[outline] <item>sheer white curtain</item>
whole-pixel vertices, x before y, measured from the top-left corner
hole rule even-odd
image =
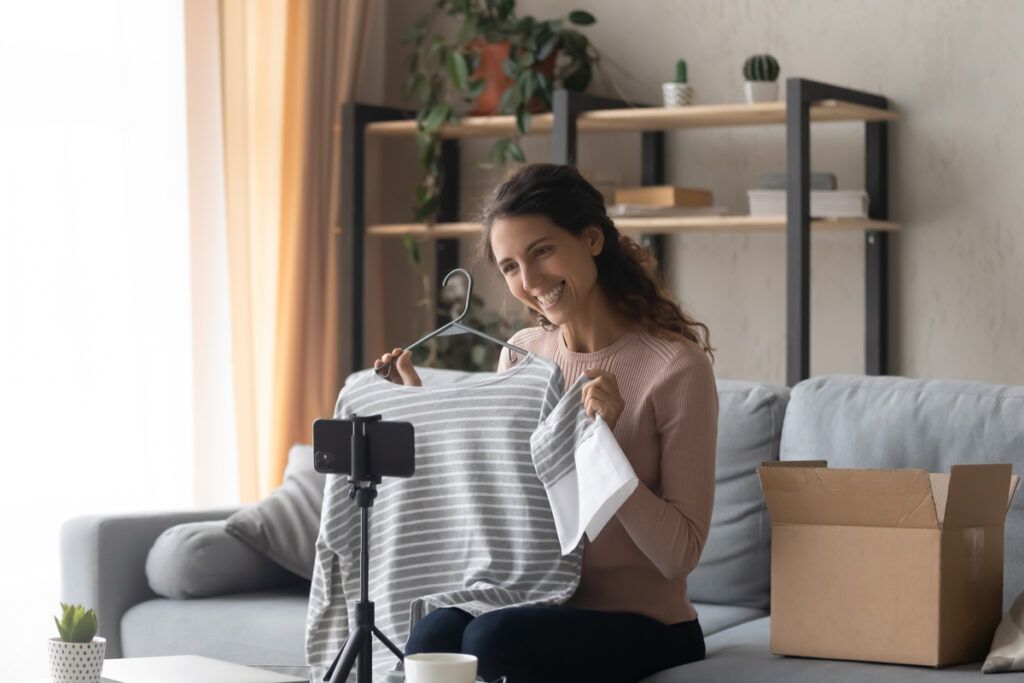
[[[138,1],[130,0],[39,2],[0,0],[0,446],[0,537],[3,549],[0,580],[5,617],[0,622],[0,680],[15,681],[46,675],[45,642],[53,634],[59,594],[58,529],[63,520],[79,514],[188,508],[194,504],[194,403],[183,20],[182,0]]]

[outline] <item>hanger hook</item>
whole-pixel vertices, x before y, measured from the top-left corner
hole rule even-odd
[[[466,277],[467,281],[467,288],[464,307],[460,315],[451,322],[460,322],[464,316],[468,313],[471,301],[473,286],[472,277],[468,271],[462,268],[455,268],[447,273],[442,282],[442,288],[446,287],[453,274],[460,273]]]

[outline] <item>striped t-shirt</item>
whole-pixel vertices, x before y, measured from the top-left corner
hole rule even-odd
[[[397,645],[403,648],[413,624],[432,610],[454,606],[476,615],[507,606],[566,603],[579,585],[582,545],[563,557],[545,487],[549,481],[560,477],[572,461],[575,444],[595,421],[580,419],[581,410],[555,410],[564,401],[579,401],[579,391],[563,393],[564,381],[556,364],[532,353],[506,372],[445,383],[425,379],[422,387],[396,385],[369,371],[352,377],[339,396],[335,417],[381,414],[383,420],[411,422],[415,431],[416,475],[408,479],[384,478],[370,516],[370,600],[375,601],[376,625]],[[347,635],[359,595],[359,509],[349,497],[347,478],[333,475],[327,478],[306,631],[307,660],[318,678],[330,663]],[[383,680],[396,663],[395,657],[374,638],[374,679]],[[538,431],[561,434],[575,433],[578,439],[562,439],[556,444],[530,438]]]

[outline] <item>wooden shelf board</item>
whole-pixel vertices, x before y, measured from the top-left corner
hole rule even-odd
[[[786,102],[749,103],[701,105],[673,108],[656,107],[598,110],[581,113],[577,120],[577,130],[590,132],[664,130],[668,129],[768,125],[785,124]],[[871,121],[895,120],[899,117],[895,111],[829,100],[825,100],[810,107],[811,122]],[[447,126],[442,129],[442,136],[450,139],[490,136],[500,136],[512,134],[516,128],[514,116],[465,117],[457,126]],[[377,122],[366,125],[368,134],[381,137],[414,136],[416,129],[415,121],[397,121]],[[548,133],[553,129],[554,114],[546,113],[532,116],[531,133]]]
[[[653,234],[670,234],[683,232],[754,231],[769,231],[784,232],[786,227],[785,217],[759,216],[716,216],[712,217],[668,217],[616,218],[615,225],[623,232]],[[367,230],[367,235],[379,237],[394,237],[409,234],[417,236],[429,236],[442,239],[480,236],[481,224],[470,222],[453,223],[439,223],[429,228],[421,223],[370,225]],[[901,229],[898,223],[860,218],[832,218],[812,220],[812,230],[895,231]]]

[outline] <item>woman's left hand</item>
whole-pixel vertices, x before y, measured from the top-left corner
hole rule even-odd
[[[582,402],[588,416],[593,417],[598,413],[612,430],[614,428],[622,412],[625,404],[618,387],[616,377],[613,373],[597,368],[589,368],[583,372],[593,380],[584,384],[582,391]]]

